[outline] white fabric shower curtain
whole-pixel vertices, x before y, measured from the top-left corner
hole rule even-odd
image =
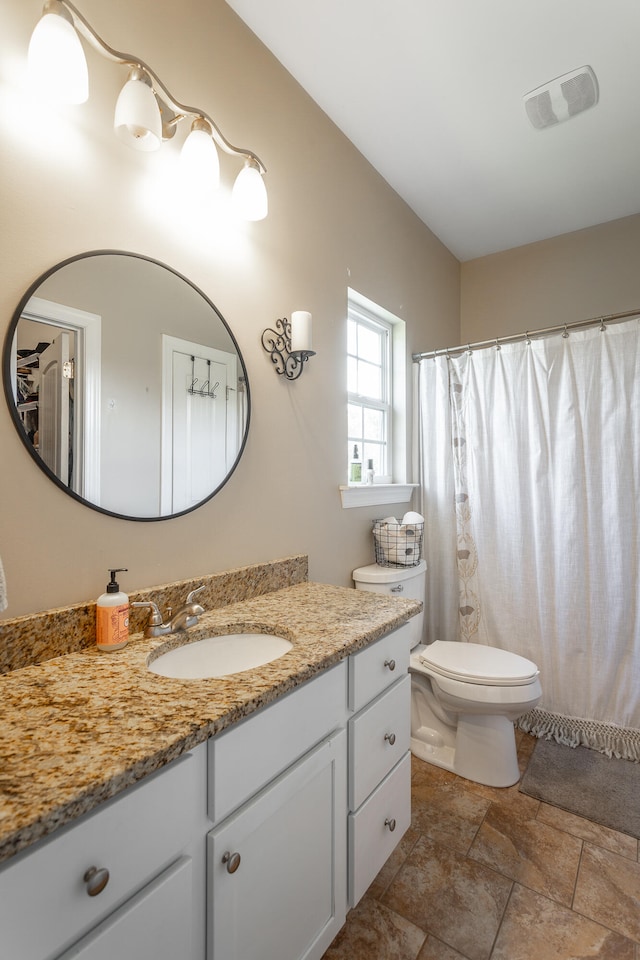
[[[421,360],[418,365],[419,425],[418,446],[428,568],[427,619],[428,639],[454,639],[488,644],[526,656],[539,665],[543,695],[539,707],[520,721],[522,728],[572,744],[584,743],[610,755],[640,760],[640,347],[640,320],[633,320],[489,348]]]

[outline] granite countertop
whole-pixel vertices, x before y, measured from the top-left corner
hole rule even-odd
[[[139,633],[132,636],[127,648],[106,655],[92,646],[0,675],[0,862],[8,858],[194,747],[397,627],[421,610],[421,602],[306,581],[212,610],[201,616],[199,625],[183,634],[148,641]],[[220,679],[178,680],[161,677],[147,670],[148,659],[159,650],[209,635],[259,630],[280,635],[293,642],[293,648],[273,663]]]

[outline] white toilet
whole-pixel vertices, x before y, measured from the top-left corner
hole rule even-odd
[[[412,676],[411,707],[411,751],[415,756],[476,782],[495,787],[506,787],[518,782],[519,776],[513,721],[538,705],[542,693],[538,669],[533,662],[516,654],[487,646],[473,643],[437,641],[429,645],[423,645],[424,613],[412,618],[410,670]],[[372,564],[354,570],[352,575],[357,589],[424,600],[426,561],[422,561],[415,567],[388,567]]]

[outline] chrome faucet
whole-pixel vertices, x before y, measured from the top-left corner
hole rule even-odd
[[[156,603],[152,601],[131,602],[131,607],[149,607],[151,612],[143,635],[148,638],[159,637],[195,626],[198,622],[198,617],[205,612],[203,607],[194,601],[194,597],[205,588],[204,584],[189,593],[185,602],[171,618],[170,623],[164,623],[162,615]]]

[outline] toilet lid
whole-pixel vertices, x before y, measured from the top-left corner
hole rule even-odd
[[[450,641],[437,641],[432,644],[421,648],[417,659],[436,674],[465,682],[492,685],[521,685],[529,683],[539,675],[538,667],[531,661],[515,653],[484,645],[471,643]]]

